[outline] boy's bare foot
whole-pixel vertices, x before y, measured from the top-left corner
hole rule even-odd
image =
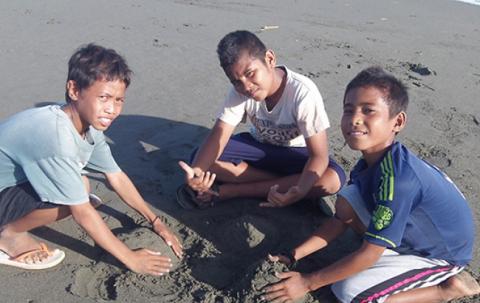
[[[212,188],[211,190],[205,192],[199,193],[197,193],[196,198],[196,202],[201,206],[212,206],[217,202],[220,200],[220,188],[216,183]]]
[[[7,229],[2,229],[4,230],[0,230],[0,249],[11,257],[14,257],[20,255],[25,252],[34,250],[40,248],[40,243],[30,236],[27,232],[17,233],[12,232]],[[35,255],[35,261],[41,261],[48,257],[48,253],[39,251],[38,255]]]
[[[472,296],[480,293],[480,286],[476,280],[466,271],[462,271],[462,272],[450,278],[441,286],[447,295],[447,300],[451,300],[457,298]]]

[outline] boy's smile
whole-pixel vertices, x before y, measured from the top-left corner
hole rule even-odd
[[[282,81],[282,77],[278,77],[275,67],[275,56],[272,51],[268,50],[265,55],[265,62],[257,58],[250,56],[247,52],[243,52],[235,63],[226,72],[225,70],[227,76],[230,80],[237,92],[257,101],[262,101],[273,95],[280,88]]]
[[[393,143],[396,133],[404,128],[406,116],[404,111],[390,118],[389,106],[384,99],[384,93],[375,87],[369,86],[356,88],[351,90],[346,94],[344,102],[344,109],[341,122],[342,133],[348,145],[354,150],[362,151],[365,159],[369,165],[371,161],[375,162],[376,158],[380,157],[389,146]]]
[[[125,96],[126,86],[124,82],[117,80],[113,81],[97,80],[89,87],[80,91],[77,89],[74,81],[68,82],[69,94],[72,101],[64,108],[65,112],[70,116],[75,127],[83,136],[90,125],[98,130],[104,131],[110,126],[113,121],[121,112],[123,107]]]

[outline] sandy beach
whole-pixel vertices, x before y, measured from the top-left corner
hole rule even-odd
[[[55,268],[37,272],[28,272],[4,266],[0,268],[0,302],[48,302],[258,302],[261,287],[274,281],[273,271],[282,269],[280,265],[265,262],[267,253],[299,245],[326,217],[313,205],[305,203],[282,209],[265,209],[258,207],[259,200],[240,199],[228,201],[208,210],[190,211],[181,209],[175,199],[175,190],[184,180],[177,162],[188,158],[192,149],[201,143],[213,123],[230,85],[219,64],[215,52],[218,41],[231,30],[244,29],[253,31],[276,53],[278,63],[312,78],[322,94],[332,127],[328,131],[331,155],[349,171],[360,155],[346,147],[339,126],[345,86],[360,70],[371,65],[379,65],[403,80],[409,88],[410,102],[407,127],[399,139],[411,149],[446,172],[465,195],[471,206],[477,228],[480,220],[480,73],[480,5],[445,0],[365,1],[221,1],[217,0],[75,1],[48,0],[44,1],[0,1],[0,120],[23,109],[63,100],[68,58],[79,45],[92,42],[115,49],[125,57],[134,73],[123,112],[106,133],[117,162],[130,177],[153,208],[182,240],[187,255],[183,260],[175,262],[175,270],[160,278],[133,274],[97,246],[71,218],[33,231],[34,235],[52,247],[59,247],[67,253],[64,262]],[[161,240],[148,229],[148,224],[109,190],[101,176],[92,174],[92,189],[106,202],[98,210],[115,233],[131,247],[152,247],[174,257]],[[301,261],[297,270],[307,272],[327,265],[357,248],[361,240],[348,231],[328,248]],[[336,302],[328,287],[306,296],[304,302]],[[475,256],[467,270],[480,280],[480,238],[477,234]],[[457,302],[480,302],[479,297]]]

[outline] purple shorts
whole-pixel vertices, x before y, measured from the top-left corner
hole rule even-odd
[[[309,157],[308,151],[306,147],[287,147],[258,142],[248,133],[240,133],[231,137],[219,159],[221,161],[234,163],[236,165],[243,161],[256,168],[275,173],[279,175],[289,175],[301,173]],[[328,167],[332,168],[338,174],[342,187],[347,179],[344,171],[341,166],[336,163],[330,156]],[[196,152],[195,150],[192,159]]]

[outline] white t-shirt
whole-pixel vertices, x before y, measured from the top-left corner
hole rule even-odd
[[[306,146],[305,139],[314,135],[328,128],[330,124],[324,106],[323,99],[316,85],[308,78],[292,71],[283,66],[280,67],[286,72],[286,84],[283,92],[278,102],[270,112],[267,108],[265,101],[257,101],[239,93],[232,87],[225,100],[223,108],[218,117],[222,121],[230,125],[236,126],[241,122],[245,122],[244,115],[248,116],[252,124],[250,132],[254,138],[260,142],[281,146],[302,147]]]

